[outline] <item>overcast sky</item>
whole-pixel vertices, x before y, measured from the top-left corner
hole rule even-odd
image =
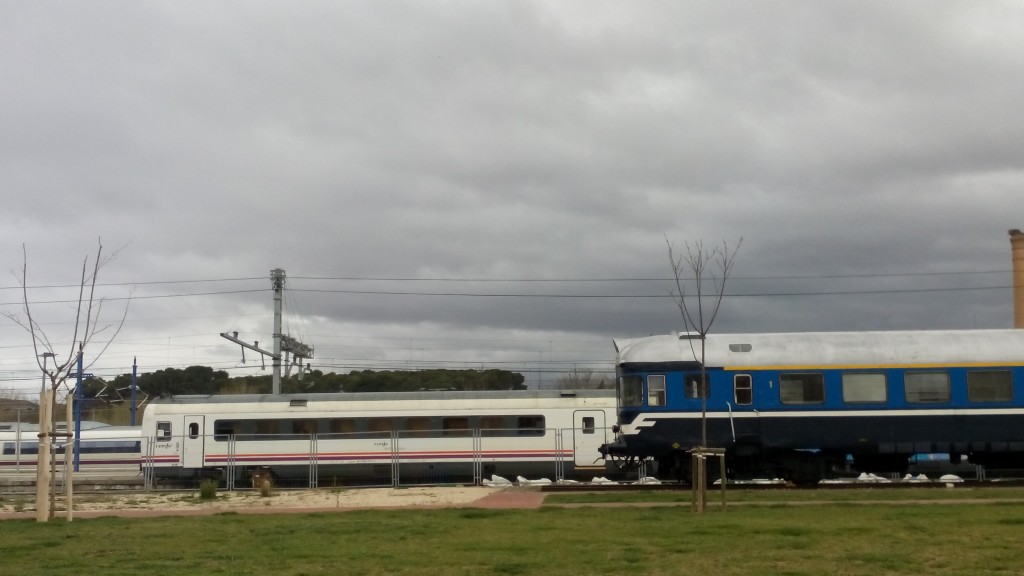
[[[1024,6],[1019,2],[679,2],[457,1],[5,2],[0,7],[0,312],[21,317],[23,245],[31,310],[63,359],[71,352],[73,304],[84,258],[93,258],[100,237],[109,260],[99,273],[104,325],[116,325],[131,297],[123,330],[90,371],[105,378],[129,372],[135,356],[141,372],[200,364],[241,374],[264,374],[259,359],[217,335],[226,331],[269,348],[273,331],[270,269],[286,269],[285,331],[316,348],[313,368],[339,372],[365,368],[494,367],[524,371],[530,384],[576,369],[610,369],[615,358],[611,338],[665,333],[685,327],[673,302],[666,244],[740,247],[715,332],[1001,328],[1012,327],[1009,228],[1024,228]],[[28,332],[0,316],[0,389],[38,389],[39,372]],[[87,360],[98,354],[112,328],[89,344]]]

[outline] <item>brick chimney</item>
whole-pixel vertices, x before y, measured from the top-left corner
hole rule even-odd
[[[1019,329],[1024,327],[1024,233],[1017,229],[1009,231],[1011,246],[1012,250],[1014,299],[1014,327]]]

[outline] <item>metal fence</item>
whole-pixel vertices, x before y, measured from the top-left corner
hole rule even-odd
[[[229,490],[258,488],[262,482],[269,481],[279,488],[372,487],[395,487],[455,484],[479,485],[504,479],[513,482],[520,480],[561,482],[567,480],[586,481],[615,474],[603,462],[597,448],[611,433],[607,430],[590,428],[586,429],[510,430],[487,429],[434,431],[401,431],[313,434],[224,435],[143,439],[142,471],[145,488],[151,490],[171,487],[194,488],[204,479],[217,481],[220,489]],[[197,469],[204,469],[204,474],[195,475]]]

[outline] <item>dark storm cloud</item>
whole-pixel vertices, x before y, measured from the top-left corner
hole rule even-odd
[[[81,5],[6,3],[0,10],[0,122],[0,184],[5,202],[0,250],[6,281],[0,284],[4,312],[17,309],[22,242],[29,246],[30,285],[72,284],[99,236],[119,256],[101,271],[107,298],[133,298],[126,328],[103,362],[116,373],[137,353],[149,369],[197,362],[232,368],[240,355],[216,333],[231,330],[270,342],[269,268],[288,270],[293,327],[340,367],[353,359],[426,363],[426,357],[539,364],[544,356],[611,361],[609,339],[683,328],[670,299],[665,241],[743,244],[720,319],[721,331],[759,331],[1006,327],[1010,321],[1007,229],[1020,227],[1024,83],[1018,79],[1024,11],[1014,3],[908,2],[875,6],[849,2],[691,3],[398,2],[224,3],[97,2]],[[0,376],[18,385],[33,372],[26,334],[5,319],[0,328]],[[56,339],[65,337],[68,304],[39,305]],[[636,282],[521,282],[528,279],[631,279]],[[350,281],[337,278],[408,278],[420,281]],[[65,297],[39,291],[32,300]]]

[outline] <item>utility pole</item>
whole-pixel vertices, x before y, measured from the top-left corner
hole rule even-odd
[[[279,268],[271,269],[271,278],[274,295],[274,319],[273,342],[272,371],[272,390],[273,394],[279,394],[281,384],[281,354],[282,346],[281,341],[283,301],[283,291],[285,283],[285,271]]]
[[[137,395],[137,357],[133,357],[133,365],[131,387],[131,402],[130,423],[131,427],[136,425],[136,415],[137,407],[136,403]]]
[[[274,294],[274,307],[273,350],[269,351],[259,348],[258,343],[250,344],[238,339],[238,333],[219,333],[222,337],[238,344],[243,347],[243,363],[245,348],[255,351],[264,356],[270,356],[272,360],[272,394],[281,394],[281,367],[282,353],[291,355],[292,359],[288,364],[289,370],[292,363],[299,365],[298,377],[301,381],[303,373],[302,364],[303,359],[309,359],[313,358],[314,349],[293,338],[282,334],[283,291],[285,284],[286,274],[283,269],[276,268],[271,270],[271,281]]]

